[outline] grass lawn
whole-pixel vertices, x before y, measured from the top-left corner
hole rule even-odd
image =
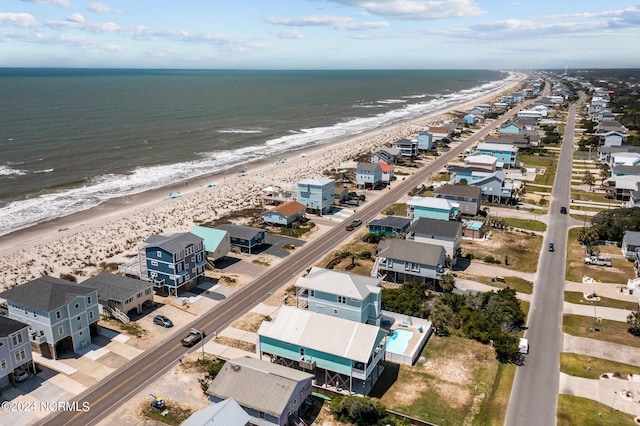
[[[585,300],[583,293],[577,292],[565,292],[564,300],[570,303],[586,305],[591,306],[598,306],[615,308],[619,309],[634,310],[638,310],[638,303],[631,302],[601,297],[599,301],[595,301]]]
[[[526,192],[538,192],[551,193],[552,189],[551,187],[539,185],[529,184],[525,184]]]
[[[372,395],[379,398],[384,405],[391,410],[406,414],[432,423],[450,425],[461,425],[470,420],[479,412],[483,404],[488,404],[487,399],[494,394],[494,385],[499,365],[492,347],[465,338],[453,336],[443,338],[433,335],[426,346],[421,355],[428,359],[424,364],[418,363],[413,367],[389,364],[373,391]],[[508,392],[505,397],[500,393],[501,401],[508,402]],[[505,411],[499,414],[496,409],[491,415],[504,415]],[[499,408],[506,410],[506,403]]]
[[[572,426],[576,425],[589,426],[609,426],[632,425],[636,424],[633,420],[633,416],[617,411],[610,407],[590,399],[567,395],[558,395],[557,422],[557,426]]]
[[[536,272],[537,268],[538,258],[542,244],[543,236],[525,234],[518,232],[491,230],[491,236],[488,241],[468,240],[463,240],[461,244],[463,255],[471,254],[476,259],[482,260],[489,256],[493,256],[498,261],[500,266],[524,272]],[[508,259],[508,265],[503,264],[506,255]]]
[[[560,371],[568,375],[590,379],[597,379],[603,374],[608,373],[612,373],[616,378],[627,379],[628,375],[640,375],[640,367],[630,365],[599,358],[592,357],[571,353],[560,353]]]
[[[582,282],[582,277],[586,275],[602,282],[607,282],[621,284],[626,284],[629,277],[634,275],[633,264],[625,259],[612,258],[612,267],[607,267],[584,264],[584,258],[586,254],[584,249],[577,240],[578,234],[582,228],[574,228],[569,230],[568,239],[566,273],[565,278],[570,281],[577,282]],[[608,246],[606,246],[598,247],[603,248]]]
[[[565,314],[563,317],[563,331],[571,335],[579,337],[586,337],[613,343],[636,347],[640,347],[640,337],[637,337],[628,332],[628,325],[625,323],[603,319],[602,323],[596,323],[595,317],[590,317],[575,315],[569,315]],[[594,331],[597,327],[600,331]]]
[[[173,425],[178,426],[188,418],[194,411],[192,408],[187,407],[183,407],[176,401],[165,399],[168,413],[164,416],[160,414],[166,410],[157,409],[150,406],[151,399],[150,397],[149,401],[144,403],[140,408],[140,412],[143,417],[147,419],[153,420],[161,424]]]
[[[499,218],[504,221],[510,226],[516,228],[524,229],[532,231],[542,232],[546,231],[547,225],[543,222],[528,219],[514,218],[511,217],[507,218]]]
[[[369,243],[362,242],[361,239],[363,232],[358,232],[351,241],[345,245],[340,247],[339,250],[332,252],[315,265],[319,267],[326,268],[331,264],[336,271],[347,272],[361,275],[370,276],[374,264],[377,245]],[[364,256],[368,251],[371,257],[367,258]],[[350,253],[346,256],[342,257],[342,253]],[[362,229],[362,227],[356,229]]]
[[[383,210],[383,214],[388,215],[407,217],[407,204],[405,203],[396,203],[389,206],[385,209]]]
[[[492,390],[488,397],[484,400],[479,412],[474,418],[473,425],[483,426],[487,425],[492,426],[502,426],[505,422],[506,413],[508,404],[517,366],[510,364],[499,364]]]
[[[612,207],[616,208],[619,204],[619,202],[615,200],[607,199],[604,193],[596,192],[591,192],[582,190],[578,190],[572,189],[571,191],[570,198],[573,200],[587,201],[591,201],[605,203],[611,203]]]

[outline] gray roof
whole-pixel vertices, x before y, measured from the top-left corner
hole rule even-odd
[[[253,239],[257,234],[266,232],[263,229],[250,227],[248,226],[232,224],[223,224],[216,226],[216,228],[227,231],[232,238],[239,238],[247,240]]]
[[[401,239],[388,239],[381,241],[378,245],[378,256],[389,259],[405,261],[427,265],[435,266],[439,264],[441,260],[445,255],[445,249],[440,245],[431,244],[405,240]]]
[[[375,163],[359,162],[356,168],[357,171],[375,171],[375,170],[380,168],[379,163]]]
[[[90,278],[82,282],[82,285],[96,289],[98,293],[98,299],[101,301],[113,300],[118,301],[124,301],[142,291],[152,288],[152,283],[115,274],[107,273],[103,273]]]
[[[311,385],[312,375],[298,370],[247,356],[231,360],[226,363],[208,388],[207,394],[226,399],[232,398],[241,406],[264,412],[279,418],[288,408],[287,405],[299,383],[308,380]]]
[[[614,166],[612,169],[613,173],[616,174],[636,175],[640,175],[640,166],[627,166],[623,165],[621,166]]]
[[[190,245],[196,245],[204,240],[200,237],[190,232],[186,232],[184,233],[180,233],[168,235],[153,235],[146,239],[145,242],[147,247],[158,247],[163,249],[170,253],[177,253],[183,250]]]
[[[369,222],[369,226],[372,225],[402,229],[406,227],[411,223],[411,219],[406,217],[398,216],[387,216],[378,219],[374,219]]]
[[[620,145],[622,146],[602,146],[598,147],[598,152],[604,153],[625,152],[636,152],[640,151],[640,147],[634,146],[624,145]]]
[[[206,408],[195,412],[184,421],[180,426],[246,426],[250,420],[250,416],[238,404],[232,397],[210,405]]]
[[[450,238],[452,239],[460,234],[462,227],[461,223],[456,221],[447,221],[429,218],[421,217],[408,228],[407,233],[413,233],[419,235],[432,235],[436,237]]]
[[[640,245],[640,232],[628,230],[624,232],[624,239],[628,246],[629,245],[633,245],[637,246]]]
[[[378,294],[381,293],[380,280],[376,278],[316,267],[313,267],[309,273],[304,277],[298,278],[295,285],[296,287],[325,292],[331,294],[345,296],[357,300],[363,301],[372,293]]]
[[[296,308],[284,305],[280,307],[277,316],[271,322],[263,321],[258,331],[258,335],[270,338],[296,346],[315,350],[327,354],[366,363],[386,333],[378,327],[371,325]]]
[[[434,190],[433,192],[436,196],[441,195],[453,195],[457,196],[479,198],[481,195],[481,189],[471,186],[465,185],[461,185],[445,184],[440,187]],[[485,169],[477,170],[474,168],[470,168],[476,171],[487,170]]]
[[[11,334],[28,327],[28,325],[13,319],[0,315],[0,338],[7,337]]]
[[[4,298],[8,301],[13,302],[45,312],[49,312],[66,305],[79,296],[87,296],[96,291],[93,288],[77,284],[61,279],[48,276],[43,276],[1,293],[0,296]]]

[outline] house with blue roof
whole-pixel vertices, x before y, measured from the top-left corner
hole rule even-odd
[[[183,286],[196,284],[199,278],[204,276],[206,261],[203,238],[189,232],[166,235],[151,235],[145,242],[143,249],[144,258],[141,258],[142,270],[147,269],[145,274],[148,280],[154,284],[154,288],[164,293],[177,295],[178,289]]]
[[[381,307],[381,281],[376,278],[336,271],[328,269],[313,267],[307,275],[299,278],[295,284],[296,290],[296,306],[301,309],[306,309],[310,311],[358,322],[380,326],[382,316]]]
[[[386,331],[376,326],[284,305],[280,308],[276,317],[270,321],[263,321],[258,331],[258,343],[256,349],[259,357],[273,363],[283,365],[313,374],[316,386],[325,387],[342,393],[368,395],[383,371],[382,361],[386,354],[385,345]]]
[[[384,217],[371,220],[368,224],[368,231],[371,233],[386,235],[404,234],[411,223],[411,219],[406,217],[398,216],[386,216]]]
[[[31,348],[45,357],[56,359],[62,351],[68,350],[76,352],[90,345],[92,337],[98,334],[97,323],[99,319],[99,312],[97,291],[93,288],[49,276],[43,276],[0,293],[0,297],[7,300],[8,317],[28,325]]]
[[[28,325],[22,322],[0,315],[0,389],[6,386],[10,384],[15,384],[14,370],[21,369],[28,371],[33,367]]]
[[[477,147],[477,151],[483,154],[491,155],[497,158],[497,168],[517,168],[519,165],[517,157],[518,148],[510,144],[488,143],[480,143]]]
[[[444,198],[424,197],[415,196],[407,202],[407,216],[414,221],[415,221],[422,217],[444,220],[456,220],[460,213],[460,207],[459,203]]]
[[[226,230],[202,226],[195,226],[191,229],[191,233],[203,239],[204,248],[207,262],[213,267],[215,267],[215,262],[225,257],[231,250],[231,245],[230,234]]]
[[[334,198],[334,192],[335,180],[322,177],[313,179],[304,179],[297,182],[294,187],[297,201],[306,206],[307,209],[318,214],[325,214],[331,211]]]

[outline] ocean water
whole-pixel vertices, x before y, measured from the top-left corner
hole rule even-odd
[[[109,199],[133,194],[222,170],[244,162],[302,147],[324,143],[427,113],[490,91],[514,79],[512,74],[492,70],[370,71],[225,71],[69,69],[0,69],[0,235],[96,206]]]

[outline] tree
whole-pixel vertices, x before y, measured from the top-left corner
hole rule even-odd
[[[455,287],[455,279],[453,275],[454,274],[448,273],[443,275],[442,276],[439,284],[442,289],[444,292],[448,292],[452,291]]]
[[[611,176],[611,171],[609,167],[606,163],[602,163],[600,167],[600,173],[602,184],[604,184],[604,180],[605,180]]]
[[[590,226],[588,227],[583,227],[579,232],[577,238],[578,242],[584,245],[589,246],[594,241],[598,240],[598,232],[594,227]]]
[[[587,170],[588,171],[585,171],[582,181],[583,184],[589,185],[590,189],[592,188],[593,184],[595,184],[595,178],[591,172]]]
[[[632,312],[632,313],[628,315],[627,320],[628,327],[628,331],[632,334],[636,336],[640,336],[640,312]]]

